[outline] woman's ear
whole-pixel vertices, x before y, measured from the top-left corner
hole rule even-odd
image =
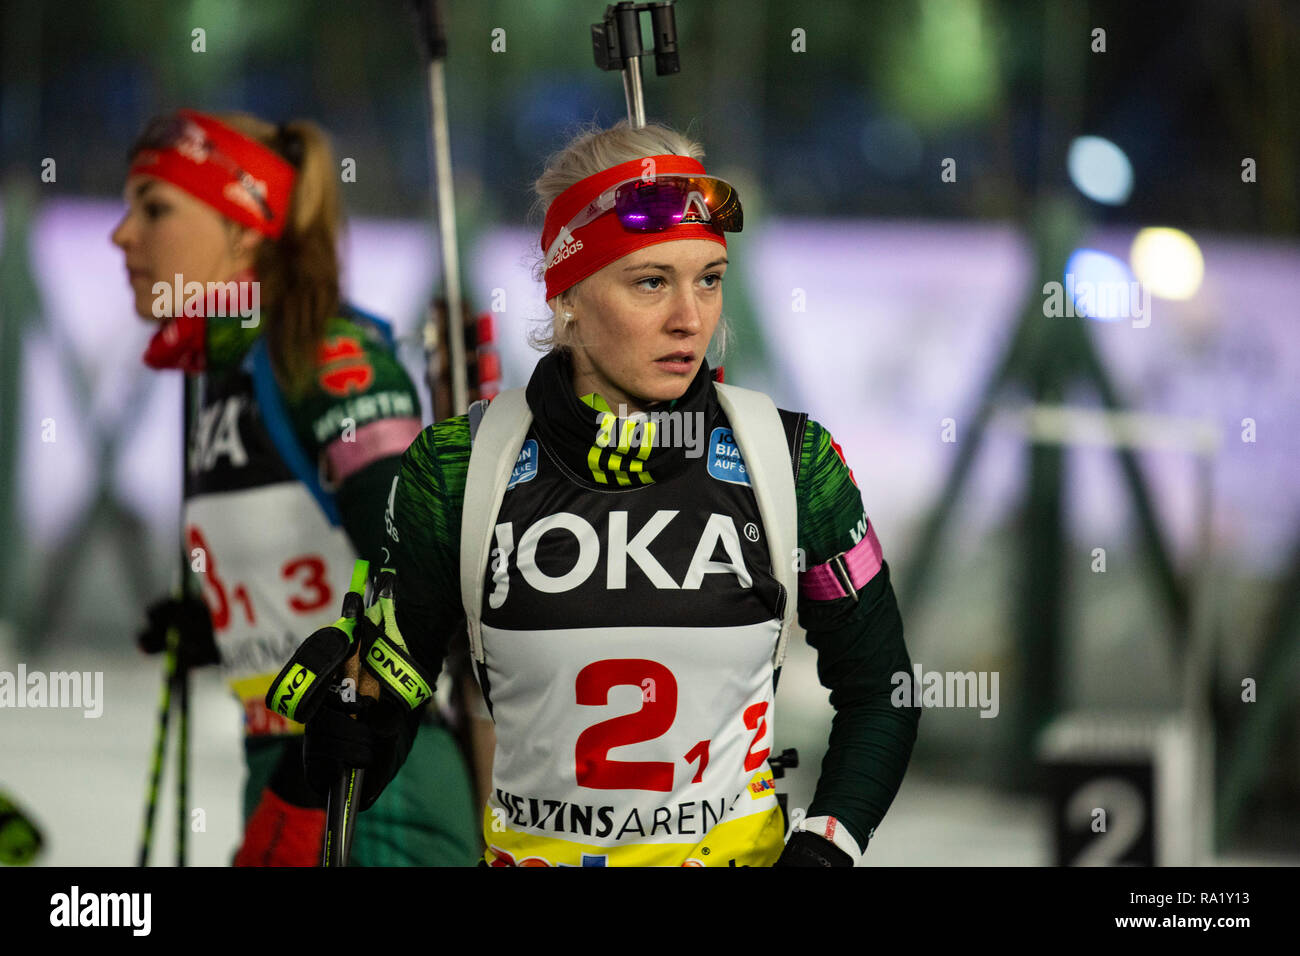
[[[254,262],[256,251],[265,237],[253,228],[231,223],[230,240],[231,258],[242,268],[251,268]]]

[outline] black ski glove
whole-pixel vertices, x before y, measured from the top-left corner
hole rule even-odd
[[[403,764],[411,748],[418,725],[418,714],[408,719],[385,702],[378,702],[364,698],[356,704],[344,702],[332,692],[306,724],[303,751],[303,765],[310,787],[323,797],[348,768],[365,769],[359,809],[363,811],[372,806]]]
[[[302,759],[308,783],[316,791],[324,795],[346,770],[353,768],[365,770],[359,806],[363,811],[372,806],[407,758],[419,728],[421,715],[432,699],[432,685],[406,653],[406,643],[397,629],[393,604],[394,573],[389,569],[382,570],[376,579],[377,601],[363,612],[360,606],[368,563],[359,559],[344,607],[345,619],[337,623],[334,629],[345,629],[355,643],[354,658],[379,681],[379,697],[346,699],[332,683],[314,696],[320,701],[309,705]],[[284,671],[268,695],[268,706],[275,708],[276,689],[285,678]],[[328,629],[321,630],[308,641],[328,644]],[[329,654],[321,654],[332,671],[341,668]],[[299,673],[311,670],[300,664]]]
[[[179,632],[178,664],[187,668],[219,663],[220,657],[215,641],[210,614],[204,601],[195,595],[182,598],[168,597],[155,602],[147,610],[147,625],[137,634],[136,644],[144,653],[153,654],[166,650],[167,631],[174,626]]]
[[[780,867],[853,867],[853,861],[850,855],[830,841],[814,833],[803,831],[796,831],[787,842],[781,855],[773,866]]]

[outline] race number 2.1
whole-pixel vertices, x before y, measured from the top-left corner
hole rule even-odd
[[[615,659],[594,662],[581,669],[575,681],[578,705],[606,706],[609,692],[615,686],[632,685],[642,691],[643,706],[638,711],[606,720],[591,726],[578,736],[575,751],[577,783],[595,789],[635,789],[667,792],[672,790],[674,765],[670,762],[612,760],[607,756],[610,749],[657,738],[669,730],[675,717],[677,701],[677,682],[671,671],[657,662],[639,659]]]
[[[674,674],[661,663],[644,659],[613,659],[593,662],[578,672],[575,686],[577,703],[586,706],[608,706],[611,688],[630,685],[643,691],[641,709],[591,725],[578,736],[575,748],[575,772],[578,785],[595,789],[620,789],[670,792],[674,784],[674,763],[666,761],[623,761],[609,758],[610,749],[652,740],[668,732],[676,716],[678,689]],[[747,706],[742,716],[744,727],[755,732],[743,764],[746,772],[758,770],[770,753],[770,747],[754,750],[768,736],[767,700]],[[700,783],[709,763],[709,739],[699,741],[682,758],[689,767],[699,761],[690,783]]]

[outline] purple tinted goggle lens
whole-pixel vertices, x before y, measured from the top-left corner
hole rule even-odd
[[[732,185],[718,178],[665,174],[652,179],[638,178],[625,181],[608,189],[575,216],[558,234],[545,255],[546,269],[550,267],[569,236],[607,212],[614,211],[623,227],[637,232],[659,232],[684,223],[706,225],[719,232],[740,232],[743,225],[743,211],[738,195]]]
[[[712,177],[661,176],[651,181],[638,179],[620,184],[614,189],[613,207],[623,227],[635,231],[661,231],[683,223],[707,224],[719,232],[740,232],[743,226],[743,210],[735,189],[728,182]]]

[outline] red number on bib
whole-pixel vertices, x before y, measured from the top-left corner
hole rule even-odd
[[[283,578],[291,580],[300,569],[307,569],[307,577],[299,583],[305,588],[309,588],[314,592],[314,596],[307,597],[291,596],[288,602],[290,607],[296,612],[305,613],[325,607],[332,602],[332,591],[325,573],[325,562],[318,556],[307,555],[290,561],[283,566],[281,573]]]
[[[768,701],[763,701],[749,706],[743,713],[744,724],[746,728],[756,730],[755,736],[751,744],[750,751],[746,756],[744,763],[744,769],[748,772],[752,772],[758,769],[770,753],[770,747],[755,753],[753,749],[766,734],[766,723],[764,716],[768,708]]]
[[[670,762],[610,760],[607,755],[610,749],[653,739],[668,731],[675,717],[677,694],[676,680],[670,670],[657,662],[638,659],[617,659],[594,662],[581,669],[575,681],[578,705],[601,706],[608,704],[608,691],[615,686],[630,685],[642,690],[642,706],[638,711],[600,722],[588,728],[579,735],[575,748],[576,778],[579,785],[596,789],[633,789],[667,792],[672,790],[674,765]]]
[[[682,757],[688,764],[698,759],[700,763],[699,767],[691,781],[693,783],[700,783],[704,772],[707,767],[709,759],[709,740],[702,740]]]
[[[208,606],[214,630],[223,630],[229,625],[230,611],[225,589],[217,573],[215,560],[201,531],[196,525],[190,525],[186,533],[191,556],[196,548],[202,552],[204,570],[198,573],[205,601]]]
[[[244,585],[240,584],[235,587],[233,594],[234,600],[242,604],[247,622],[251,625],[256,624],[256,619],[248,593]]]

